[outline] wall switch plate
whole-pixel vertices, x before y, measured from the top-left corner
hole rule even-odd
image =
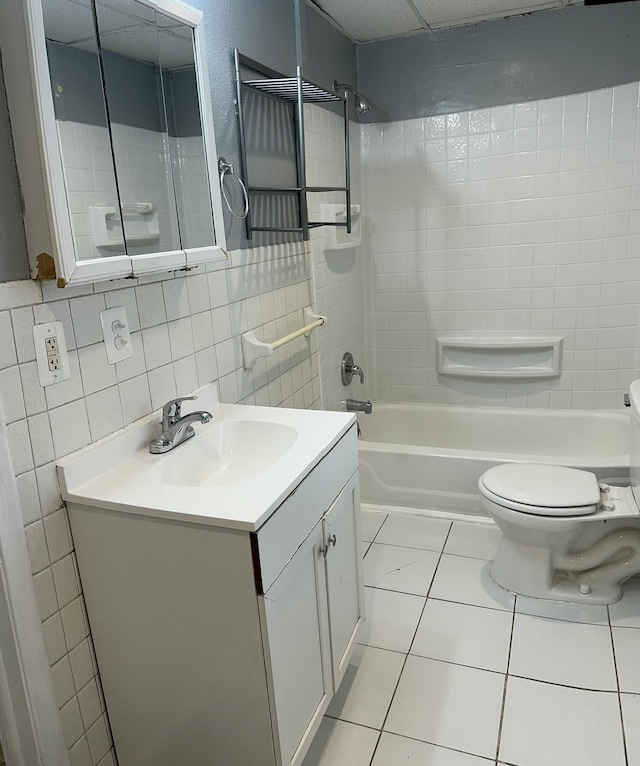
[[[100,316],[108,363],[114,364],[132,356],[132,348],[125,306],[120,306],[100,312]]]
[[[43,387],[69,379],[70,373],[63,324],[59,321],[49,323],[34,325],[33,334],[36,352],[36,358],[40,383]]]

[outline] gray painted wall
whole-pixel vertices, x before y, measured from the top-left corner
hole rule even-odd
[[[580,6],[427,33],[357,46],[358,85],[372,103],[372,111],[362,118],[366,123],[400,120],[461,110],[474,109],[570,94],[640,80],[640,2],[623,2],[604,6]]]
[[[285,75],[295,75],[297,63],[294,4],[292,0],[191,0],[191,4],[204,12],[209,70],[218,152],[234,163],[235,168],[240,168],[238,131],[235,104],[235,80],[232,50],[237,47],[241,53]],[[312,25],[314,30],[321,28],[327,44],[323,49],[313,48],[307,52],[305,74],[311,78],[321,80],[321,84],[330,85],[334,77],[352,77],[355,72],[355,48],[336,30],[325,30],[326,22],[307,6],[306,10],[307,26]],[[242,247],[249,244],[244,235],[244,224],[227,214],[225,218],[227,230],[227,241],[230,248]],[[343,71],[344,62],[350,58],[345,52],[345,42],[353,49],[347,72]],[[254,237],[253,244],[261,244],[274,240],[265,235]]]
[[[333,82],[346,83],[355,87],[357,81],[356,58],[356,46],[310,5],[305,7],[304,51],[305,50],[303,74],[328,90],[332,89]],[[357,121],[358,118],[353,107],[353,101],[350,97],[350,118]],[[330,108],[338,113],[342,113],[342,107],[338,105]]]
[[[24,229],[22,219],[20,197],[7,102],[2,69],[2,62],[0,56],[0,281],[11,281],[29,278],[29,269]]]

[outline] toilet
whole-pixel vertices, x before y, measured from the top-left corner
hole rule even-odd
[[[635,380],[630,387],[631,417],[631,487],[615,487],[599,481],[592,472],[551,464],[508,463],[492,467],[480,477],[478,484],[482,505],[502,532],[496,555],[489,569],[492,579],[499,585],[516,594],[545,599],[598,604],[613,603],[621,598],[623,581],[640,572],[640,383]]]

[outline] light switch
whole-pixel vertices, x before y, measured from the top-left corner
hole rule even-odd
[[[100,316],[108,363],[114,364],[132,356],[132,350],[126,310],[124,306],[121,306],[100,312]]]

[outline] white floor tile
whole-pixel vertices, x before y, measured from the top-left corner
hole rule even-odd
[[[376,536],[378,532],[388,515],[386,512],[380,511],[363,510],[361,513],[361,528],[363,541],[368,542],[372,542]]]
[[[428,599],[411,650],[412,654],[493,671],[506,673],[513,617],[510,612],[443,601]]]
[[[403,654],[370,647],[356,646],[339,690],[331,701],[327,710],[327,715],[354,723],[380,729],[390,704],[405,658]]]
[[[516,614],[515,618],[509,666],[509,674],[552,683],[576,687],[606,691],[617,691],[617,686],[609,626],[594,625]]]
[[[410,645],[415,633],[426,598],[423,597],[371,588],[365,588],[365,599],[366,619],[361,628],[358,638],[359,643],[400,652],[408,652]]]
[[[376,538],[376,543],[380,543],[438,551],[442,550],[448,533],[452,523],[441,519],[435,519],[424,516],[399,513],[392,513],[387,519]]]
[[[385,732],[383,733],[371,766],[397,766],[406,764],[410,766],[490,766],[493,761],[456,751]]]
[[[336,719],[325,717],[301,766],[369,766],[379,735],[377,730],[368,728]]]
[[[618,698],[614,693],[582,690],[522,679],[509,677],[498,761],[519,766],[606,766],[621,766],[625,764]]]
[[[621,692],[640,693],[640,629],[614,627],[612,629],[618,678]]]
[[[498,609],[512,610],[515,599],[513,595],[495,584],[489,575],[487,562],[479,559],[443,554],[437,569],[430,593],[430,597],[462,603]]]
[[[627,581],[623,586],[623,595],[621,599],[614,604],[609,605],[610,622],[612,626],[629,627],[640,628],[640,578],[634,577]]]
[[[367,586],[425,596],[427,594],[437,566],[440,554],[437,552],[418,549],[373,543],[367,553],[364,563],[364,581]]]
[[[492,560],[495,556],[501,535],[500,531],[495,525],[465,522],[454,522],[446,543],[444,551],[449,554],[458,555],[487,560]]]
[[[640,695],[622,694],[620,696],[621,701],[628,762],[629,766],[633,766],[640,763]]]
[[[567,621],[600,625],[609,625],[609,619],[606,605],[581,604],[532,598],[525,596],[518,596],[516,600],[516,612],[536,616]]]
[[[504,675],[409,655],[385,725],[387,731],[481,756],[495,757],[504,683]]]

